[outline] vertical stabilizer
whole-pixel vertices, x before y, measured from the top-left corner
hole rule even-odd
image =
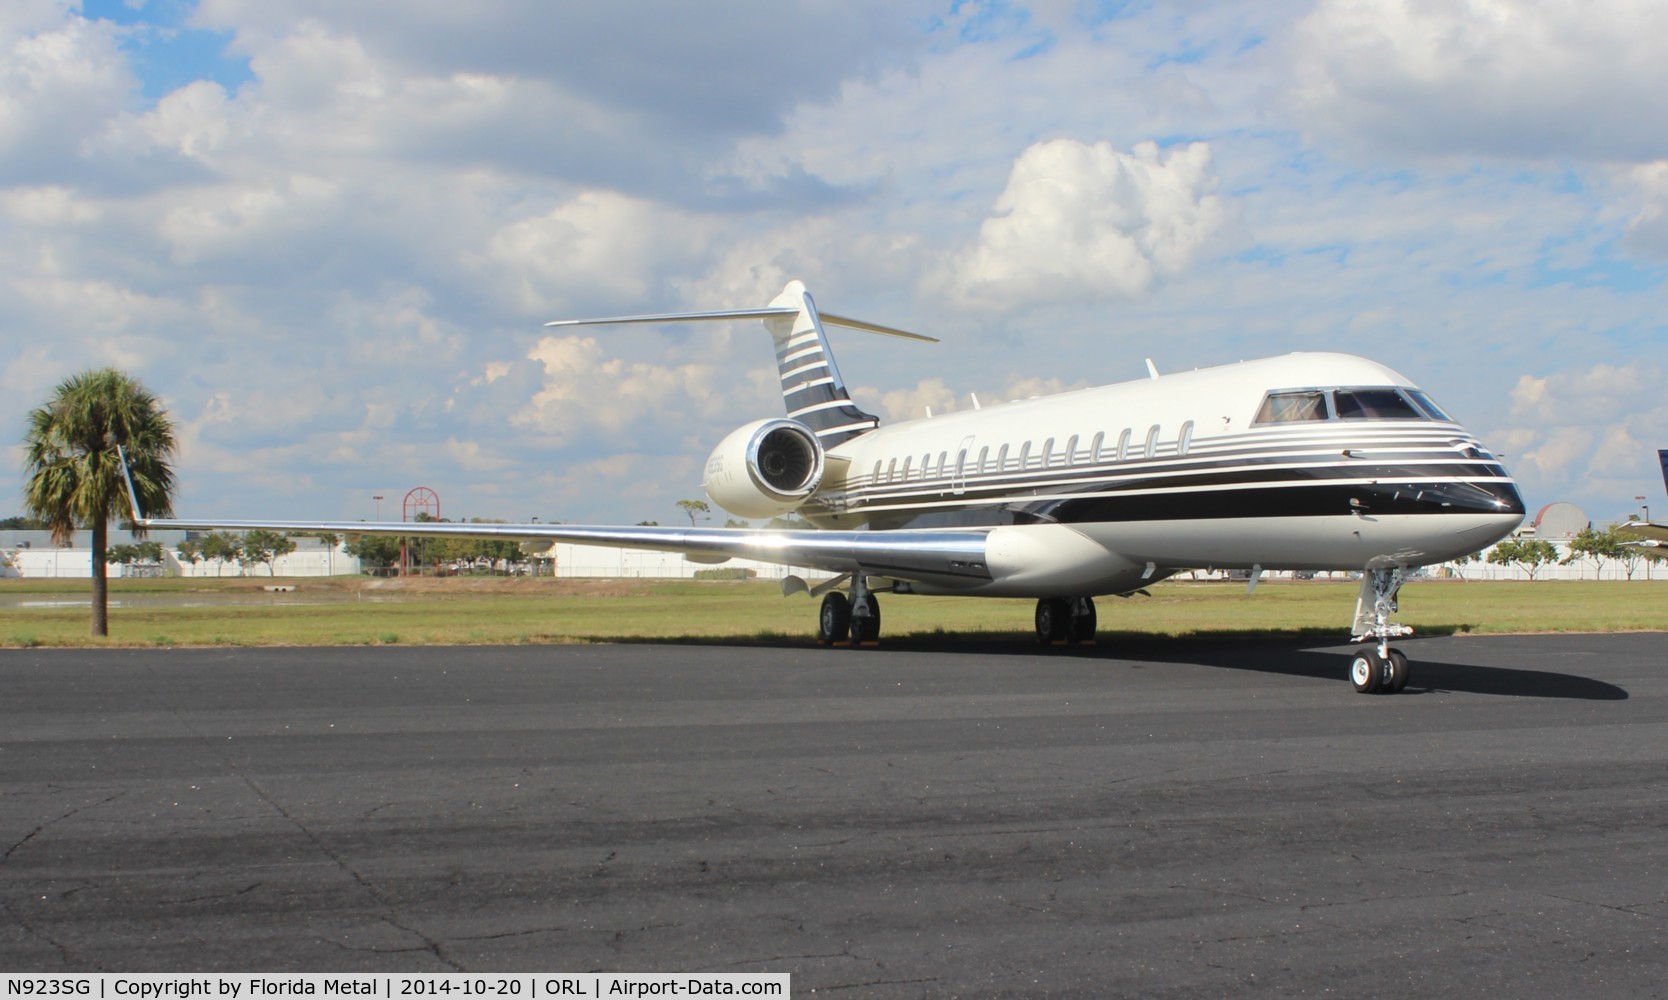
[[[825,448],[831,448],[879,426],[878,418],[858,408],[848,394],[829,347],[822,323],[811,296],[801,281],[790,281],[770,305],[783,311],[762,320],[771,334],[776,353],[787,416],[810,427]]]
[[[774,342],[787,416],[809,427],[823,447],[830,448],[877,427],[879,419],[855,406],[837,370],[824,331],[824,323],[923,342],[937,342],[935,338],[849,317],[819,313],[803,283],[795,279],[766,307],[682,313],[666,313],[550,321],[545,327],[564,327],[607,324],[651,324],[673,322],[750,319],[762,319]]]

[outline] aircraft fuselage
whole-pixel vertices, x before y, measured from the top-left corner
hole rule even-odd
[[[1342,354],[1297,354],[1082,390],[886,425],[830,450],[824,484],[799,512],[821,528],[920,531],[986,530],[987,579],[923,581],[916,590],[991,595],[1127,592],[1184,567],[1344,570],[1436,563],[1480,550],[1518,525],[1525,510],[1509,473],[1483,445],[1404,377],[1376,362]]]

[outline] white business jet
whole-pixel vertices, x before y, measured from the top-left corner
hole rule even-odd
[[[789,576],[782,589],[821,598],[818,637],[826,645],[868,645],[879,641],[881,593],[1035,598],[1037,639],[1048,644],[1091,642],[1096,628],[1095,596],[1133,594],[1182,570],[1207,568],[1247,570],[1252,588],[1265,570],[1361,571],[1352,636],[1364,644],[1350,662],[1350,680],[1363,693],[1399,691],[1409,680],[1408,660],[1390,641],[1412,630],[1391,620],[1407,570],[1476,552],[1513,531],[1525,512],[1514,481],[1490,451],[1407,378],[1375,362],[1337,353],[1302,353],[1162,376],[1150,365],[1148,378],[887,425],[854,404],[834,362],[825,329],[835,326],[924,340],[932,338],[818,311],[803,283],[791,281],[766,308],[555,321],[547,326],[760,318],[774,341],[787,415],[747,423],[724,438],[706,461],[703,486],[714,503],[745,519],[797,514],[816,530],[775,530],[510,524],[138,520],[147,527],[549,540],[679,552],[696,561],[721,562],[734,556],[836,573],[815,587]]]

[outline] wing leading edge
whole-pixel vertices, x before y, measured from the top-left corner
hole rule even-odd
[[[987,532],[901,531],[896,532],[695,528],[433,522],[366,522],[218,520],[208,521],[144,518],[135,522],[150,530],[276,531],[300,534],[380,535],[402,537],[444,537],[563,542],[682,553],[698,557],[738,558],[845,573],[861,569],[864,573],[945,586],[974,586],[992,580],[986,557]]]

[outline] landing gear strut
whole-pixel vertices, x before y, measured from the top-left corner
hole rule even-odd
[[[819,613],[818,642],[826,646],[875,646],[879,644],[881,617],[878,599],[868,586],[867,581],[860,572],[853,576],[851,597],[837,590],[825,594]]]
[[[1350,680],[1359,693],[1398,693],[1406,687],[1410,675],[1409,662],[1404,654],[1390,647],[1390,639],[1413,634],[1411,627],[1392,622],[1390,618],[1398,609],[1397,596],[1404,581],[1404,569],[1398,567],[1390,569],[1372,569],[1364,572],[1353,628],[1353,641],[1373,641],[1359,650],[1350,663]]]
[[[1093,644],[1097,625],[1097,617],[1093,599],[1088,597],[1056,597],[1039,599],[1036,606],[1035,623],[1038,642],[1043,645]]]

